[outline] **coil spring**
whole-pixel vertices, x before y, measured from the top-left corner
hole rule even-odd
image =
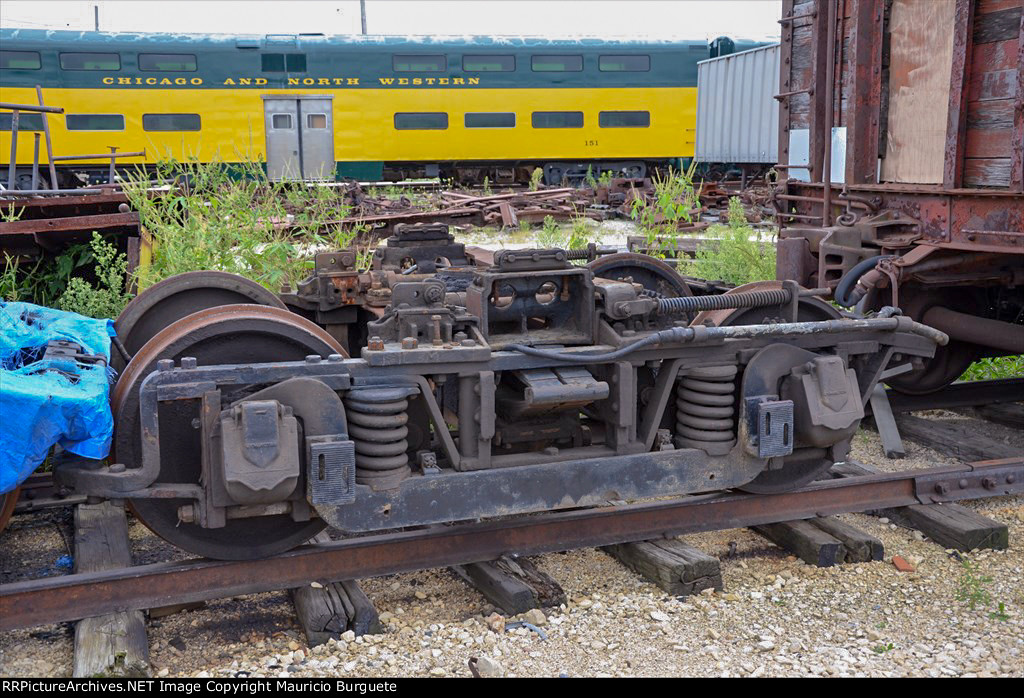
[[[664,298],[659,299],[658,312],[663,314],[672,313],[760,307],[781,305],[791,302],[791,292],[787,289],[773,289],[769,290],[749,291],[717,295]]]
[[[735,365],[689,369],[677,386],[676,442],[681,447],[702,449],[710,455],[726,455],[736,443],[734,412],[735,379],[738,371]]]
[[[388,489],[395,487],[412,472],[408,464],[408,413],[408,397],[416,390],[412,388],[364,388],[350,391],[344,401],[347,410],[348,432],[355,445],[356,483],[368,485],[375,490]]]

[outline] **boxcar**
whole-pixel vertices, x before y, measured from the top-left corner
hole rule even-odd
[[[54,148],[61,154],[100,153],[113,144],[125,151],[147,151],[146,162],[168,157],[230,162],[262,159],[272,177],[395,179],[417,175],[508,181],[528,177],[535,167],[543,167],[549,183],[608,170],[635,176],[693,155],[698,60],[748,48],[756,43],[728,39],[658,42],[480,37],[388,37],[297,35],[263,36],[140,34],[0,29],[0,102],[36,104],[35,85],[41,85],[47,104],[64,107],[65,115],[51,118]],[[26,114],[21,120],[17,164],[32,163],[32,130],[42,127],[39,116]],[[0,159],[10,152],[10,113],[0,125]],[[98,160],[92,169],[78,162],[74,171],[104,176]]]
[[[782,212],[777,274],[811,287],[830,286],[841,304],[870,310],[888,304],[951,335],[952,341],[923,366],[888,381],[904,391],[927,392],[943,387],[979,357],[1024,353],[1024,1],[1020,0],[783,0],[782,69],[777,97],[781,103],[779,162],[788,177],[775,193],[776,207]]]

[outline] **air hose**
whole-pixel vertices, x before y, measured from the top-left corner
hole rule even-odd
[[[861,261],[846,273],[841,279],[834,292],[834,301],[844,308],[853,307],[862,297],[863,293],[856,297],[852,297],[852,292],[862,276],[876,266],[878,262],[895,257],[895,255],[878,255]]]

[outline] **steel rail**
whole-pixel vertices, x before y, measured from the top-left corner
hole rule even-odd
[[[202,559],[144,565],[116,570],[43,578],[0,585],[0,631],[81,619],[114,612],[208,600],[303,586],[315,580],[321,583],[491,560],[503,555],[527,555],[851,512],[935,502],[987,497],[1024,491],[1024,459],[1005,460],[823,481],[792,492],[756,495],[733,492],[523,517],[504,520],[381,534],[301,547],[272,558],[246,561],[213,561]]]
[[[886,392],[893,412],[905,412],[936,409],[948,409],[1000,403],[1024,401],[1024,377],[954,383],[936,392],[920,395],[904,394],[890,389]]]

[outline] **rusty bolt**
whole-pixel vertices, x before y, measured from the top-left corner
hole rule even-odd
[[[1013,483],[1017,480],[1015,474],[1007,474],[1006,481],[1009,485]]]
[[[173,360],[169,359],[162,359],[157,362],[157,371],[165,371],[170,370],[174,368],[174,364]]]
[[[940,482],[935,485],[935,491],[940,495],[947,495],[949,492],[949,488],[948,484],[944,482]]]
[[[181,368],[186,369],[195,369],[197,365],[197,359],[194,357],[183,357],[180,362]]]
[[[432,315],[431,320],[433,324],[433,338],[432,342],[434,346],[439,346],[443,344],[442,334],[440,325],[441,321],[441,315]]]
[[[960,479],[958,484],[961,489],[967,489],[967,488],[969,484],[967,479]]]
[[[418,346],[418,340],[414,337],[405,337],[402,341],[401,345],[403,349],[416,349]]]
[[[305,356],[305,364],[317,364],[321,362],[322,358],[321,356],[313,354]]]
[[[992,490],[996,488],[997,484],[995,479],[991,477],[987,477],[982,480],[982,486],[988,490]]]
[[[367,344],[367,348],[372,351],[380,351],[384,350],[384,343],[382,339],[378,336],[372,336]]]

